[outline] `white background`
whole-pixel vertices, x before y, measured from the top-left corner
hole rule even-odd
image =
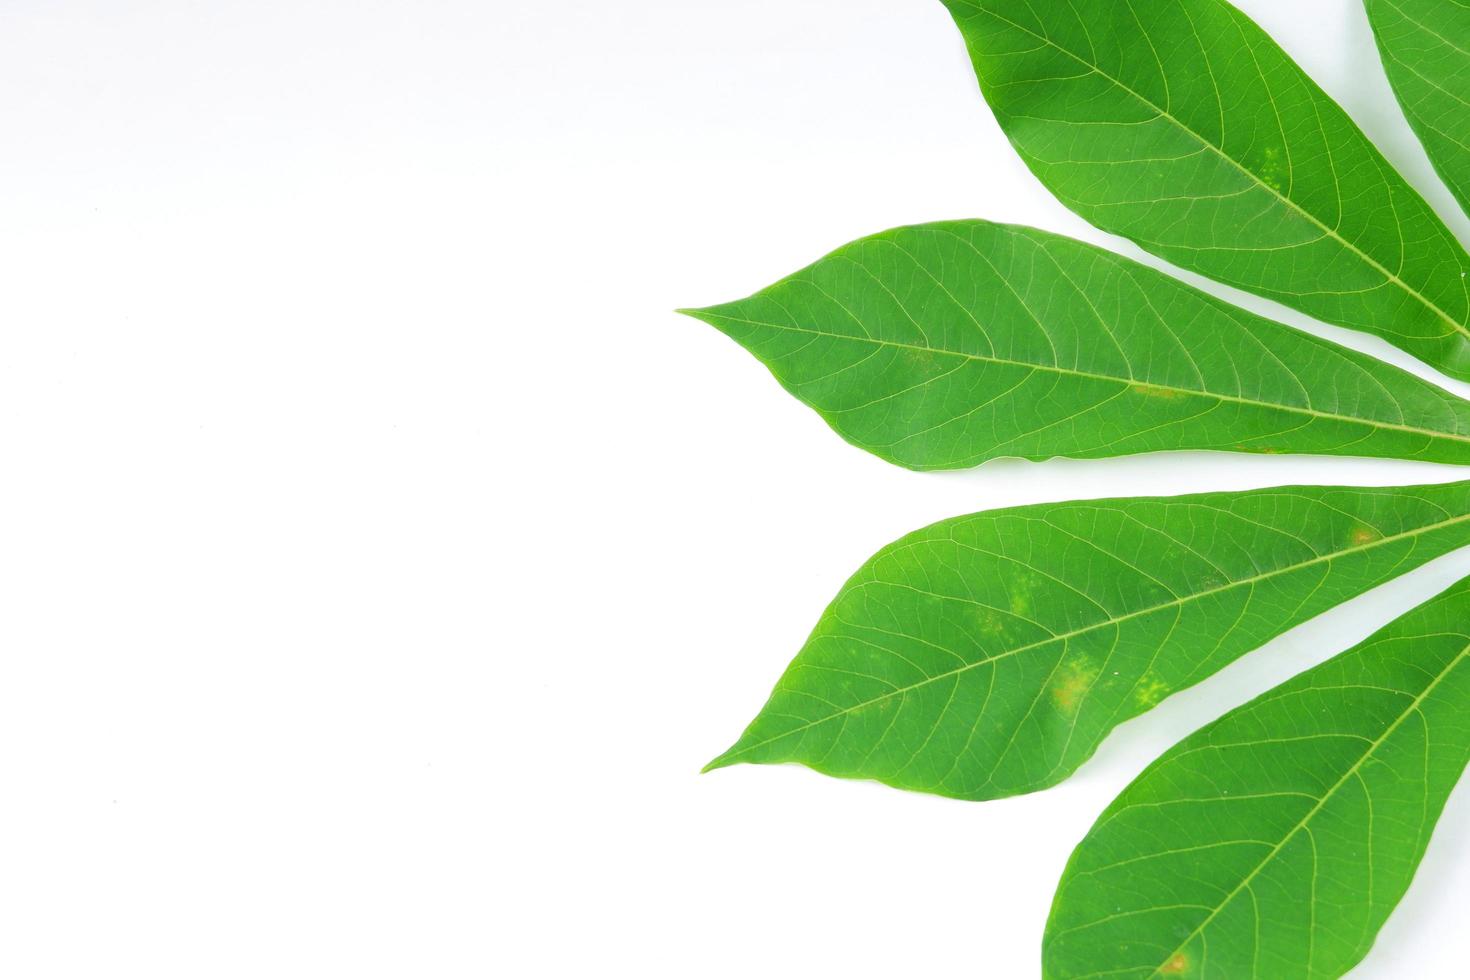
[[[1094,462],[996,463],[956,475],[913,475],[848,447],[733,343],[671,309],[741,297],[859,235],[923,220],[977,216],[1027,223],[1136,253],[1056,205],[1013,156],[980,98],[957,34],[937,0],[74,2],[7,1],[0,9],[0,925],[0,975],[19,978],[192,977],[1034,977],[1049,896],[1069,851],[1104,805],[1156,754],[1201,723],[1361,637],[1470,570],[1470,553],[1446,558],[1308,624],[1116,733],[1076,778],[1055,790],[998,803],[964,804],[775,766],[696,772],[739,734],[837,586],[873,550],[910,529],[954,514],[1027,501],[1322,482],[1391,484],[1461,477],[1435,465],[1193,454]],[[1467,241],[1470,234],[1393,105],[1357,0],[1243,2],[1351,112]],[[1454,797],[1417,882],[1357,978],[1463,975],[1470,876],[1470,794]],[[1253,308],[1426,374],[1387,345],[1224,291]]]

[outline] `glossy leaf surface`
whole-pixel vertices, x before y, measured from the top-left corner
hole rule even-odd
[[[1470,3],[1465,0],[1366,0],[1366,6],[1387,74],[1408,119],[1435,166],[1466,212],[1470,214]]]
[[[1015,148],[1045,185],[1080,216],[1186,268],[1287,304],[1330,322],[1373,332],[1457,378],[1470,378],[1470,257],[1420,196],[1400,177],[1352,121],[1257,25],[1222,0],[945,0],[968,44],[982,90]]]
[[[726,333],[763,361],[786,388],[815,410],[845,439],[885,459],[915,469],[963,468],[994,457],[1101,457],[1160,450],[1199,449],[1382,456],[1470,463],[1470,404],[1389,365],[1232,306],[1161,273],[1088,244],[1028,228],[964,220],[901,228],[857,241],[745,300],[690,312]]]
[[[1227,714],[1167,751],[1110,805],[1072,856],[1062,879],[1045,937],[1045,976],[1059,980],[1089,978],[1338,978],[1361,960],[1412,878],[1442,808],[1470,757],[1470,588],[1468,579],[1398,620],[1363,643]]]
[[[1449,485],[1380,489],[1297,487],[1167,498],[1134,498],[1022,506],[945,520],[907,536],[878,552],[845,584],[755,720],[710,769],[737,763],[799,762],[830,775],[876,779],[898,787],[970,799],[1003,797],[1053,785],[1078,767],[1116,725],[1204,678],[1283,631],[1426,560],[1470,542],[1470,482]]]

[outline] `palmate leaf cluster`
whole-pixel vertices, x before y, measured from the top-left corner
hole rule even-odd
[[[710,764],[800,762],[821,772],[976,801],[1035,791],[1067,778],[1113,729],[1304,620],[1470,541],[1470,482],[1396,488],[1307,487],[1023,506],[943,520],[881,549],[844,584],[744,735]],[[1135,261],[1045,231],[970,220],[901,228],[858,240],[746,299],[688,312],[738,341],[850,444],[916,471],[974,466],[995,457],[1088,458],[1181,449],[1368,456],[1470,464],[1470,403],[1385,363],[1241,309]],[[1084,218],[1177,266],[1391,342],[1449,377],[1470,381],[1470,254],[1352,120],[1265,32],[1224,0],[944,0],[968,46],[983,95],[1019,156],[1058,198]],[[1411,880],[1446,799],[1470,757],[1470,580],[1463,581],[1350,649],[1222,717],[1167,751],[1114,801],[1071,855],[1046,926],[1042,964],[1045,977],[1338,978],[1360,961]],[[1388,79],[1434,166],[1459,202],[1470,209],[1470,4],[1463,0],[1365,0]]]

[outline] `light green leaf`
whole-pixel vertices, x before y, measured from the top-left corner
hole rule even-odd
[[[754,721],[735,745],[710,764],[799,762],[832,776],[873,778],[898,787],[969,799],[1004,797],[1053,785],[1078,768],[1116,725],[1204,678],[1290,627],[1470,540],[1470,482],[1445,485],[1382,489],[1299,487],[1166,498],[1136,498],[1021,506],[942,521],[883,548],[844,585]]]
[[[1366,955],[1379,929],[1410,883],[1443,806],[1470,757],[1470,584],[1465,580],[1391,624],[1367,641],[1219,719],[1170,749],[1115,800],[1075,851],[1062,878],[1046,933],[1043,971],[1048,978],[1307,978],[1339,978]]]
[[[748,299],[690,312],[728,334],[766,364],[784,386],[816,411],[845,439],[889,461],[920,470],[965,467],[995,457],[1099,457],[1160,450],[1197,449],[1383,456],[1470,463],[1470,404],[1384,363],[1246,312],[1147,267],[1080,242],[1028,228],[965,220],[897,229],[853,243]]]
[[[1470,379],[1470,257],[1419,195],[1400,177],[1345,113],[1255,23],[1221,0],[945,0],[965,38],[985,95],[1016,150],[1047,187],[1083,218],[1183,267],[1282,302],[1325,320],[1375,333],[1457,378]]]
[[[1465,0],[1365,0],[1385,69],[1409,121],[1423,143],[1429,157],[1466,212],[1470,214],[1470,3]]]

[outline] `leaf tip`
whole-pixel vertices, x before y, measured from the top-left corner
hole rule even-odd
[[[701,775],[735,764],[735,760],[732,756],[732,751],[728,750],[706,764],[700,771]]]
[[[708,323],[710,311],[708,308],[678,308],[674,310],[675,313]]]

